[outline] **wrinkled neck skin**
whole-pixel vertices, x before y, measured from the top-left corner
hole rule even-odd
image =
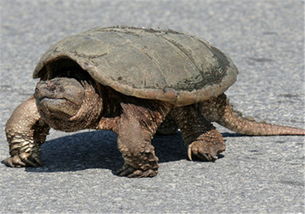
[[[56,78],[44,81],[42,80],[37,83],[34,96],[36,100],[36,103],[39,113],[44,121],[51,127],[55,129],[67,132],[71,132],[83,129],[91,129],[96,127],[103,113],[103,99],[101,87],[99,84],[91,80],[77,80],[73,78],[61,77],[56,77]]]

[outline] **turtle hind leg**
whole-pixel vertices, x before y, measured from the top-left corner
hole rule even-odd
[[[176,122],[182,133],[183,138],[185,143],[188,147],[188,157],[191,161],[194,157],[195,158],[206,161],[215,161],[220,153],[224,151],[225,147],[224,140],[222,136],[209,121],[204,118],[200,112],[198,104],[194,104],[192,105],[175,108],[171,113],[171,117],[175,118]]]
[[[42,121],[38,112],[34,98],[30,96],[30,98],[19,105],[15,110],[6,124],[5,130],[9,147],[11,157],[7,158],[1,162],[6,165],[12,167],[16,167],[37,166],[41,165],[40,158],[40,145],[44,142],[49,131],[49,126]]]
[[[118,135],[118,147],[122,154],[124,161],[124,166],[116,173],[120,176],[135,177],[152,177],[156,175],[158,170],[158,159],[155,153],[154,148],[151,143],[151,140],[159,125],[160,125],[171,108],[169,105],[160,102],[150,101],[140,102],[141,100],[137,103],[122,103],[122,113],[118,122],[116,130],[114,130]]]

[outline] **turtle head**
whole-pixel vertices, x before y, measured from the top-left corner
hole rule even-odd
[[[86,128],[91,128],[98,119],[102,111],[102,99],[98,90],[97,89],[97,84],[87,79],[66,76],[60,77],[62,76],[46,80],[41,80],[37,83],[34,96],[36,100],[37,107],[42,118],[54,129],[65,131],[74,131]]]

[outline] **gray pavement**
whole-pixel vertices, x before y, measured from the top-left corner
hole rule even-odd
[[[227,148],[224,157],[213,163],[187,161],[184,147],[180,135],[173,136],[155,137],[154,142],[160,161],[159,176],[149,179],[128,179],[115,176],[112,172],[121,166],[122,160],[115,144],[116,137],[113,133],[106,131],[91,132],[87,130],[77,133],[65,133],[52,131],[47,141],[42,147],[43,167],[12,169],[0,164],[0,213],[304,213],[304,137],[296,136],[254,137],[236,135],[223,128],[219,127],[226,138]],[[3,130],[6,121],[15,107],[23,100],[32,94],[36,80],[31,80],[31,74],[41,54],[53,43],[65,36],[99,26],[126,25],[167,28],[192,34],[209,41],[217,47],[230,55],[240,71],[237,83],[226,92],[234,105],[244,114],[275,123],[300,127],[304,126],[304,1],[292,0],[239,0],[235,1],[217,0],[138,1],[124,0],[120,1],[76,0],[55,1],[39,0],[1,0],[0,83],[0,160],[8,157],[8,148]]]

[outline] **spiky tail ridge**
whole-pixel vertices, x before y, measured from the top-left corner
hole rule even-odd
[[[232,105],[230,105],[228,100],[225,94],[219,96],[202,103],[202,112],[205,117],[210,121],[214,121],[227,128],[233,131],[241,134],[250,135],[262,136],[279,135],[305,135],[305,129],[297,128],[286,126],[276,125],[263,122],[258,122],[253,119],[248,118],[242,116],[242,114],[234,110]]]

